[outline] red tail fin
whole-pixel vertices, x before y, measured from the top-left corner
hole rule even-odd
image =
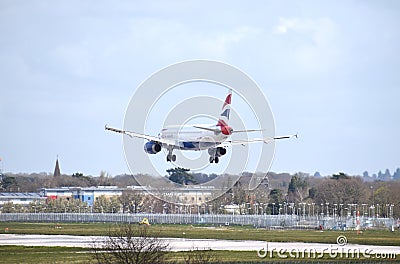
[[[221,132],[226,135],[230,135],[232,132],[232,130],[228,125],[230,114],[230,107],[232,94],[232,90],[230,90],[229,93],[226,98],[222,107],[222,112],[218,121],[217,126],[220,126],[221,128]]]

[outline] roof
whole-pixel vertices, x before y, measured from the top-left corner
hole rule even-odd
[[[5,198],[9,199],[22,198],[38,199],[43,198],[37,193],[15,193],[1,192],[0,195],[0,199]]]

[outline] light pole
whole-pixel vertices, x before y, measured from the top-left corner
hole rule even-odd
[[[321,210],[321,217],[323,215],[324,207],[323,203],[320,204]]]
[[[386,218],[389,218],[389,206],[391,205],[387,204],[386,205]]]
[[[343,204],[339,204],[340,210],[340,220],[342,220],[342,219],[343,210],[342,212]]]
[[[391,204],[390,207],[390,218],[393,218],[393,210],[394,204]]]
[[[326,202],[326,216],[329,217],[329,204],[330,203]]]
[[[312,214],[314,218],[315,214],[315,210],[314,212],[315,207],[315,203],[312,203]]]
[[[275,204],[276,203],[272,203],[273,206],[272,215],[274,215],[274,211],[276,210],[274,210]]]
[[[375,205],[372,205],[371,208],[371,214],[369,214],[373,217],[371,218],[376,218],[376,214]]]
[[[380,213],[380,209],[379,204],[376,204],[377,212],[377,216],[379,219]]]
[[[334,219],[338,218],[337,217],[337,205],[335,202],[334,207]]]

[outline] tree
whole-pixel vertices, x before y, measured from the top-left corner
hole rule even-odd
[[[321,177],[320,171],[319,173],[318,171],[314,173],[314,177]]]
[[[207,249],[202,250],[197,248],[191,250],[184,253],[184,263],[187,264],[202,264],[215,263],[219,261],[214,251],[210,249],[206,250]]]
[[[99,185],[102,186],[110,186],[111,184],[111,180],[110,182],[111,175],[105,171],[101,171],[100,174],[98,181],[99,181]]]
[[[129,212],[132,213],[137,213],[138,211],[139,206],[143,201],[143,195],[139,193],[132,190],[127,190],[123,191],[121,196],[118,197],[118,199],[122,208],[123,213]]]
[[[384,180],[390,180],[391,178],[392,177],[390,172],[389,169],[386,169],[384,175]]]
[[[187,172],[191,170],[189,169],[188,169],[177,167],[178,168],[173,168],[166,170],[169,175],[169,180],[179,184],[186,184],[184,185],[193,184],[197,184],[198,182],[194,179],[193,175],[192,175]]]
[[[3,176],[2,185],[2,189],[6,191],[17,191],[18,185],[15,177],[9,176]]]
[[[381,169],[378,173],[378,179],[383,180],[383,172],[382,174]]]
[[[119,212],[120,206],[119,198],[114,196],[112,197],[107,197],[104,195],[98,196],[93,206],[93,211],[97,213],[115,213]]]
[[[15,208],[14,204],[11,202],[5,202],[2,207],[1,210],[2,213],[14,213],[16,211]]]
[[[342,172],[337,173],[339,174],[333,174],[331,178],[332,179],[336,180],[345,179],[349,179],[349,176]]]
[[[151,232],[151,227],[145,226],[121,225],[115,231],[109,230],[109,231],[104,241],[93,241],[92,245],[93,259],[99,263],[130,263],[135,264],[160,263],[164,263],[167,251],[169,248],[169,244],[164,241],[166,240],[160,240],[157,233]]]
[[[269,200],[270,202],[268,205],[268,206],[272,213],[273,215],[277,211],[279,204],[283,203],[284,200],[283,197],[282,191],[279,189],[272,189],[270,192],[269,196]]]
[[[349,177],[343,180],[342,176],[339,176],[340,180],[335,179],[327,179],[321,182],[315,186],[316,190],[314,202],[319,203],[342,204],[362,203],[367,200],[368,192],[368,186],[364,185],[362,179],[359,177]]]
[[[317,191],[318,190],[314,187],[311,187],[308,192],[309,193],[308,196],[309,198],[314,199],[316,195]]]
[[[393,175],[393,180],[399,180],[400,178],[400,168],[397,168]]]
[[[288,187],[288,201],[291,202],[300,202],[304,199],[302,198],[307,195],[306,190],[307,192],[308,184],[307,179],[299,174],[296,173],[294,176],[292,176],[291,180]]]

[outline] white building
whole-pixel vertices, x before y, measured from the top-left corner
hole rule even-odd
[[[2,206],[6,203],[12,202],[14,204],[23,205],[27,205],[32,202],[34,202],[40,200],[46,199],[45,197],[41,197],[38,193],[9,193],[3,192],[1,193],[0,194],[0,206]]]

